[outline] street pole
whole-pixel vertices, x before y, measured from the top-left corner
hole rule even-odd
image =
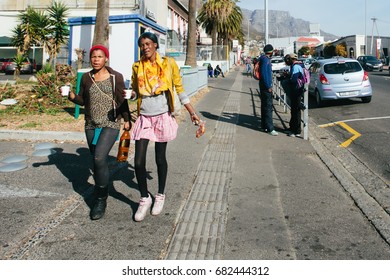
[[[367,0],[365,0],[365,51],[364,55],[367,55]]]
[[[376,20],[378,19],[374,17],[370,19],[373,21],[372,31],[371,40],[371,46],[370,55],[374,54],[373,53],[373,48],[374,34],[373,35],[374,29],[374,25],[376,25]]]
[[[248,28],[247,39],[249,45],[249,24],[250,20],[248,17]]]
[[[265,17],[265,44],[269,43],[268,42],[268,35],[269,37],[268,32],[268,0],[264,0],[264,3],[265,7],[264,5]]]

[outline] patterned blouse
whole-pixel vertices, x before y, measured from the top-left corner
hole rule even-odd
[[[114,116],[114,103],[112,91],[112,85],[109,77],[108,79],[101,81],[97,81],[93,83],[89,91],[90,99],[90,106],[91,120],[85,122],[85,129],[91,129],[107,127],[120,130],[120,122],[117,122]]]

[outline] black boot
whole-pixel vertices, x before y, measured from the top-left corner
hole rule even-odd
[[[94,194],[95,196],[95,201],[90,213],[90,218],[93,220],[97,220],[103,217],[106,207],[107,203],[106,202],[108,195],[108,186],[106,185],[104,186],[95,186]]]

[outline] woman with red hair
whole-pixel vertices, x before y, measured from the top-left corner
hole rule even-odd
[[[105,213],[109,182],[108,155],[116,140],[120,130],[122,117],[124,120],[124,130],[131,130],[130,113],[127,101],[122,94],[125,87],[123,75],[109,67],[105,65],[109,58],[109,51],[104,45],[94,45],[90,50],[90,62],[93,69],[82,76],[80,84],[80,89],[78,95],[70,91],[68,99],[76,104],[85,107],[85,132],[88,145],[90,152],[93,157],[93,165],[95,185],[94,192],[94,202],[90,214],[92,220],[100,219]],[[95,130],[100,127],[101,131],[95,146],[93,143],[95,136]]]

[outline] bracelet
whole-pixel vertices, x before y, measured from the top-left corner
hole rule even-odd
[[[196,115],[196,112],[192,112],[194,113],[190,113],[190,116],[192,116]]]

